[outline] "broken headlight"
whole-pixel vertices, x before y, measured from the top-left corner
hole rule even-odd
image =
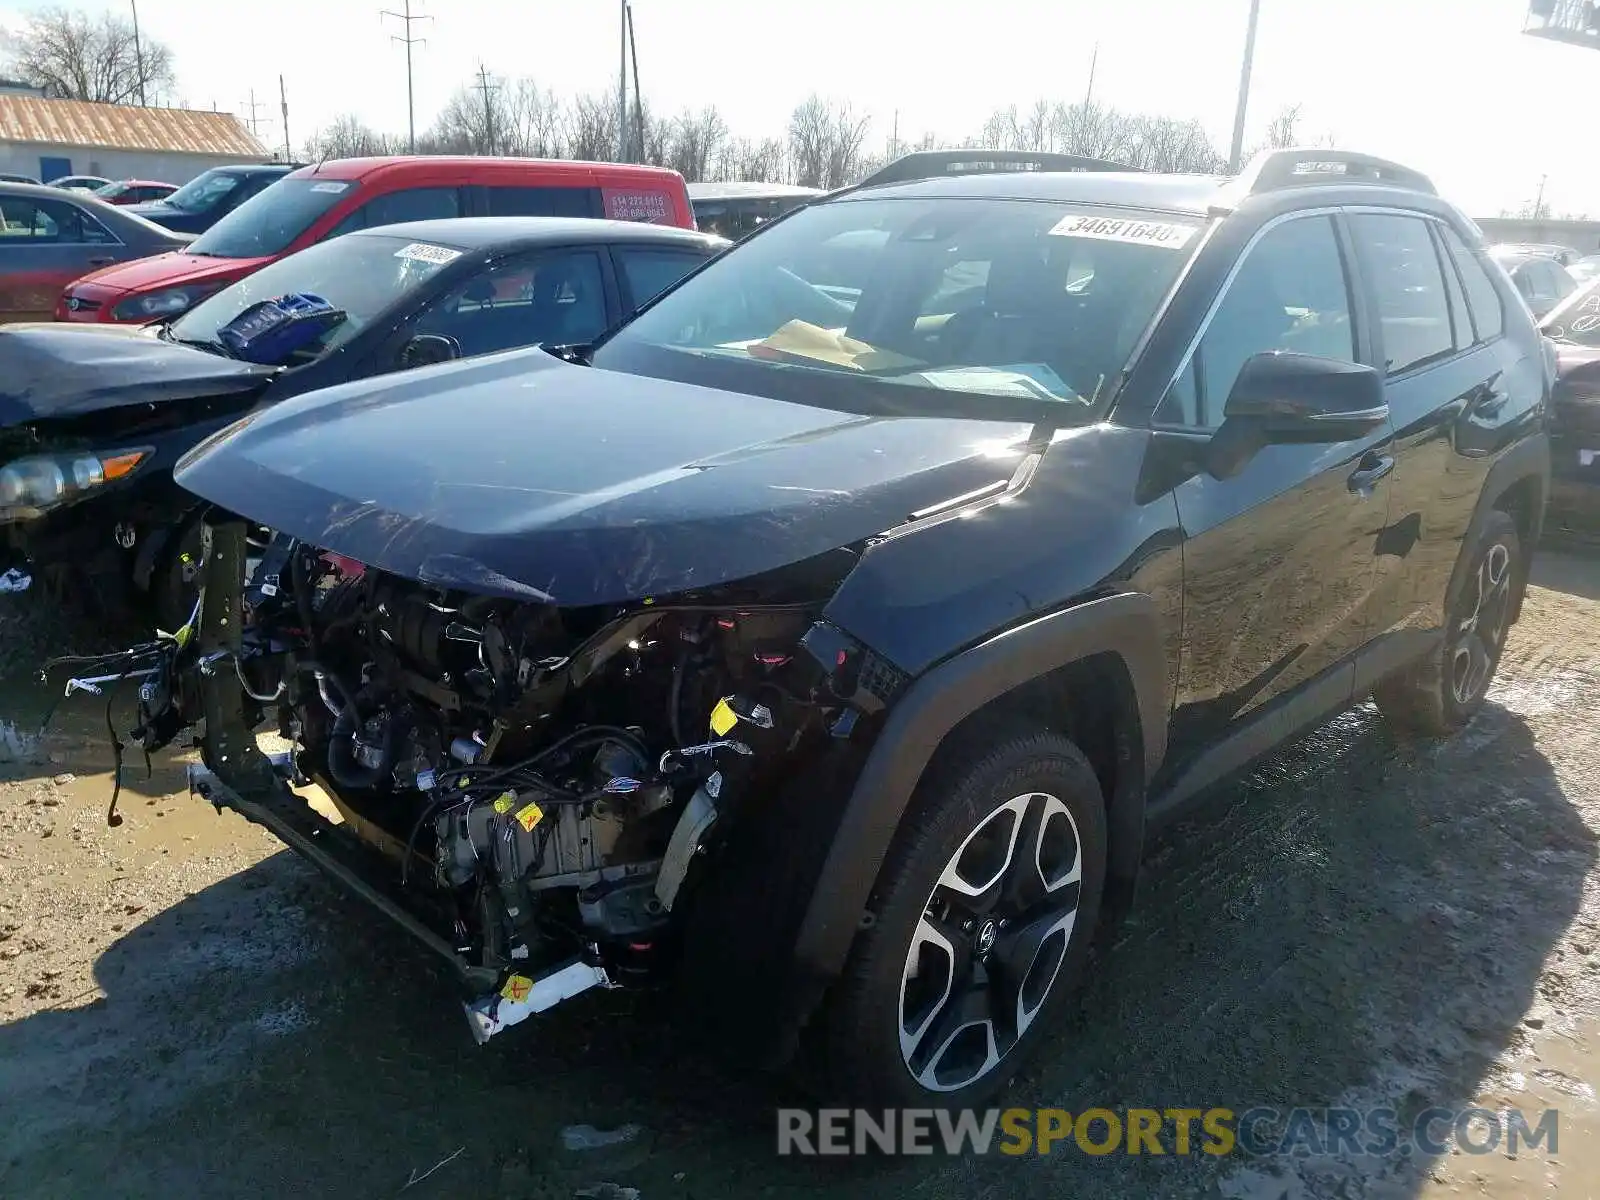
[[[93,453],[31,456],[15,460],[0,469],[0,519],[14,519],[34,516],[104,485],[131,476],[153,454],[150,448],[124,449],[102,454]]]

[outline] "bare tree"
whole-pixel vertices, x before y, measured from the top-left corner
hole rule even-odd
[[[572,103],[567,113],[565,142],[568,155],[575,159],[591,161],[611,161],[615,160],[618,137],[618,115],[615,97],[591,94],[577,97]]]
[[[804,186],[830,188],[839,187],[858,177],[865,163],[864,147],[869,126],[869,118],[856,116],[849,104],[831,104],[814,95],[796,107],[791,117],[789,133],[789,147],[794,166],[795,182]]]
[[[1261,149],[1277,149],[1293,147],[1299,145],[1298,130],[1302,105],[1290,104],[1280,109],[1269,122],[1263,144]]]
[[[544,158],[560,158],[563,152],[563,113],[561,103],[552,90],[539,88],[535,80],[523,77],[502,91],[506,95],[503,148],[507,154]]]
[[[41,87],[51,97],[123,104],[158,101],[161,93],[176,86],[171,52],[166,46],[145,36],[136,48],[133,24],[121,16],[105,13],[96,17],[62,8],[49,8],[32,15],[23,29],[11,35],[11,70],[32,86]]]
[[[665,164],[678,171],[686,180],[695,181],[709,178],[713,164],[718,158],[727,135],[726,124],[715,107],[706,107],[698,113],[683,112],[672,125],[669,157]]]
[[[1057,104],[1053,116],[1056,149],[1063,152],[1116,161],[1128,155],[1133,149],[1134,135],[1132,117],[1111,107],[1088,101],[1082,101],[1071,104]]]
[[[783,142],[770,138],[757,141],[747,138],[736,138],[725,143],[718,157],[717,177],[727,181],[784,182],[788,179],[787,153]]]
[[[996,111],[986,120],[980,131],[977,140],[980,145],[986,148],[1009,150],[1022,148],[1023,135],[1022,122],[1015,104]]]
[[[371,128],[352,113],[338,116],[326,129],[315,131],[306,142],[305,153],[308,161],[381,155],[393,152],[396,145],[403,145],[403,139],[389,137]]]
[[[1128,165],[1151,171],[1175,173],[1217,173],[1223,169],[1226,161],[1211,141],[1202,124],[1197,119],[1185,122],[1169,117],[1141,117],[1132,118],[1130,125],[1130,151],[1123,159]]]

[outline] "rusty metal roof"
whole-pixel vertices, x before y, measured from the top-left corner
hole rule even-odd
[[[0,94],[0,142],[21,142],[89,148],[198,154],[253,160],[268,160],[272,156],[232,113],[142,107]]]

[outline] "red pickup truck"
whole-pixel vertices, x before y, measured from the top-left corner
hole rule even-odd
[[[179,314],[206,297],[283,256],[352,230],[422,219],[469,216],[571,216],[635,220],[694,228],[694,217],[683,178],[672,170],[634,165],[525,159],[410,156],[338,160],[298,169],[245,202],[184,249],[98,270],[65,287],[54,312],[57,320],[142,323]]]

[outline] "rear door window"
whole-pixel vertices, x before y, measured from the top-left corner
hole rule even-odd
[[[444,296],[417,321],[412,334],[435,334],[453,339],[465,357],[539,344],[561,345],[592,341],[608,327],[603,271],[598,253],[591,251],[565,251],[507,259],[483,270]]]
[[[489,216],[546,216],[591,218],[600,216],[602,209],[599,189],[586,187],[532,186],[490,186],[483,189],[487,194],[487,211]]]
[[[7,198],[0,201],[0,245],[27,245],[110,244],[117,241],[103,226],[71,204],[49,200]]]
[[[1356,213],[1350,217],[1352,230],[1375,295],[1388,376],[1397,375],[1453,353],[1455,348],[1445,282],[1425,218],[1386,214]]]
[[[685,250],[622,246],[615,250],[626,285],[630,293],[633,308],[638,308],[654,298],[704,261],[704,256]]]

